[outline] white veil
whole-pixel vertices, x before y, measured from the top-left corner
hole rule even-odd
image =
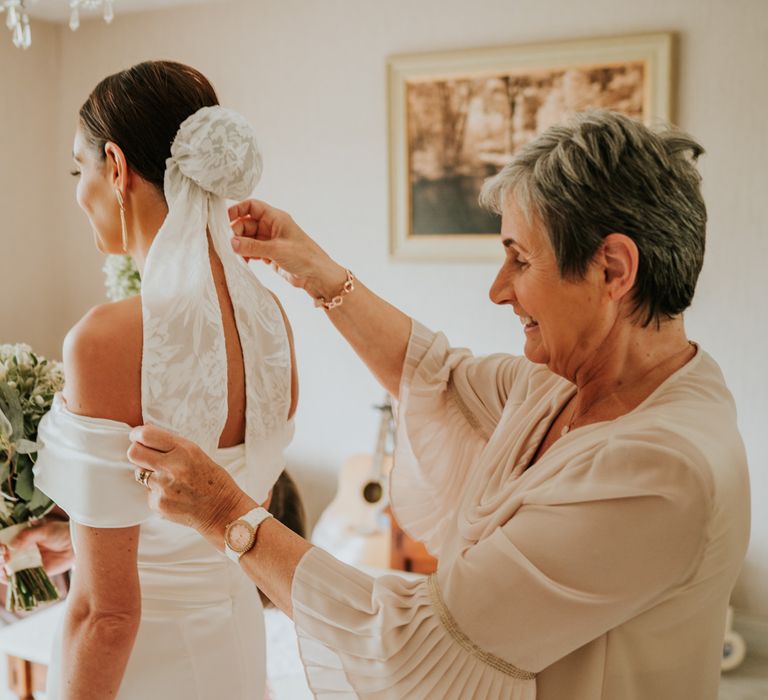
[[[196,442],[212,456],[227,419],[227,361],[221,312],[211,270],[207,232],[222,263],[237,323],[246,371],[246,448],[287,422],[290,399],[290,352],[283,317],[273,297],[255,278],[243,260],[232,251],[225,198],[242,199],[251,194],[261,174],[262,160],[251,125],[238,113],[217,106],[203,108],[183,122],[173,142],[166,170],[164,188],[169,212],[149,251],[142,281],[143,345],[141,391],[144,422],[170,429]]]

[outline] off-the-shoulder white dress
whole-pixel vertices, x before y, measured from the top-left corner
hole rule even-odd
[[[309,683],[319,699],[362,698],[440,700],[716,700],[726,605],[745,553],[749,532],[749,491],[745,452],[737,429],[734,403],[716,363],[702,350],[633,411],[616,420],[577,428],[556,442],[529,470],[530,460],[558,412],[575,391],[573,385],[541,366],[507,354],[474,359],[467,351],[450,348],[445,338],[414,323],[400,393],[397,449],[391,487],[392,506],[399,523],[440,558],[438,572],[427,580],[406,582],[398,577],[371,578],[315,548],[307,552],[296,570],[292,594],[295,623]]]
[[[143,271],[141,295],[143,336],[141,364],[141,404],[143,421],[171,430],[200,445],[207,454],[226,468],[257,502],[263,503],[285,464],[283,452],[294,430],[288,415],[291,398],[291,354],[286,325],[277,301],[233,251],[225,197],[242,200],[252,192],[260,175],[261,159],[253,130],[244,117],[221,107],[204,107],[183,122],[171,147],[163,185],[169,211],[149,250]],[[117,696],[119,700],[263,700],[266,663],[263,614],[257,590],[234,564],[190,529],[165,522],[148,510],[147,490],[133,479],[133,467],[127,460],[130,426],[112,421],[74,415],[58,396],[51,412],[39,423],[41,445],[35,470],[36,484],[68,513],[72,522],[100,529],[140,525],[138,564],[142,607],[139,631]],[[228,361],[223,321],[211,265],[211,243],[224,271],[245,365],[245,443],[225,450],[217,448],[228,417]],[[60,697],[61,636],[48,675],[48,700]]]
[[[208,700],[212,698],[247,700],[264,698],[265,678],[265,642],[263,608],[256,588],[240,569],[191,529],[161,519],[148,508],[145,489],[133,481],[133,467],[127,460],[130,427],[118,422],[79,416],[69,412],[60,396],[56,397],[52,411],[44,419],[39,433],[44,444],[42,468],[37,472],[40,488],[55,495],[59,505],[68,512],[73,522],[102,528],[141,525],[138,558],[142,613],[139,630],[118,695],[119,700],[167,699],[172,700]],[[248,474],[245,445],[217,450],[212,456],[242,487],[264,500],[274,477],[284,467],[283,449],[291,437],[292,426],[285,422],[284,427],[263,440],[259,446],[262,456],[257,472]],[[49,671],[48,698],[60,698],[61,638],[60,629]]]

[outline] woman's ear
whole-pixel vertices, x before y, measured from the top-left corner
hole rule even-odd
[[[610,296],[617,301],[627,295],[632,290],[637,276],[639,264],[639,251],[634,241],[625,234],[617,233],[611,233],[604,238],[601,250],[601,260],[604,272],[606,287]]]
[[[129,171],[127,161],[121,148],[116,144],[112,142],[107,142],[104,147],[106,161],[107,173],[113,188],[117,190],[124,196],[129,183]]]

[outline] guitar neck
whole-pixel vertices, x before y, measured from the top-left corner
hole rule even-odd
[[[392,418],[393,420],[391,405],[387,399],[386,404],[378,408],[381,410],[381,416],[377,441],[376,448],[373,455],[372,466],[372,479],[376,481],[381,480],[383,473],[383,465],[384,459],[387,453],[386,448],[387,437],[392,433]]]

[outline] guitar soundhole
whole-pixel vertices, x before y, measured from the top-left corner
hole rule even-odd
[[[381,483],[376,481],[370,481],[365,484],[362,493],[365,501],[370,504],[374,504],[380,501],[383,496],[383,489]]]

